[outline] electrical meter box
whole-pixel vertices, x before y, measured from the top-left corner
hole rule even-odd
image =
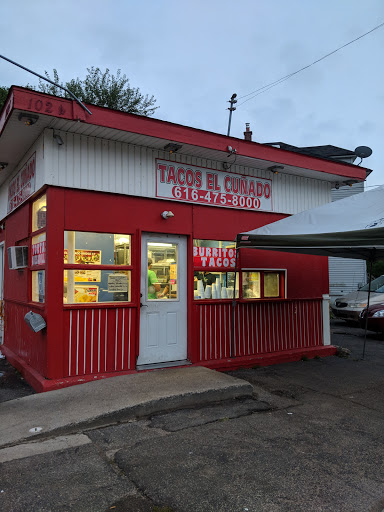
[[[38,314],[36,314],[31,311],[30,311],[25,315],[24,319],[27,324],[33,332],[38,332],[44,328],[46,327],[46,323],[42,316]]]

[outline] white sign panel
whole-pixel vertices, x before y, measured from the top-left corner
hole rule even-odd
[[[35,192],[35,181],[36,159],[36,154],[34,153],[12,180],[9,185],[8,190],[8,214],[16,208]]]
[[[111,292],[127,292],[128,290],[128,282],[127,275],[125,274],[109,274],[108,277],[108,291]]]
[[[242,175],[228,172],[204,168],[158,159],[156,163],[156,197],[207,205],[252,210],[272,211],[272,185],[271,180]]]

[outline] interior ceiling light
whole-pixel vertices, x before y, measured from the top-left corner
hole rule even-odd
[[[181,149],[182,147],[182,145],[175,143],[168,143],[165,147],[164,145],[164,150],[169,152],[170,153],[174,153]]]
[[[172,247],[172,244],[170,243],[151,242],[148,242],[148,246],[157,247]]]
[[[18,117],[19,122],[20,121],[24,121],[24,123],[26,126],[30,126],[34,124],[38,121],[39,117],[39,116],[32,114],[24,113],[20,113]]]

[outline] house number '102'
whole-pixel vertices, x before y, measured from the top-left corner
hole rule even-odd
[[[56,101],[54,105],[51,101],[44,101],[40,99],[31,98],[29,101],[28,108],[35,111],[40,112],[48,113],[49,114],[53,114],[55,109],[58,115],[65,115],[66,110],[61,102],[57,105]]]

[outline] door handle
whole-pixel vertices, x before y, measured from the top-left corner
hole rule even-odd
[[[144,307],[148,307],[148,305],[142,304],[140,301],[140,308]]]

